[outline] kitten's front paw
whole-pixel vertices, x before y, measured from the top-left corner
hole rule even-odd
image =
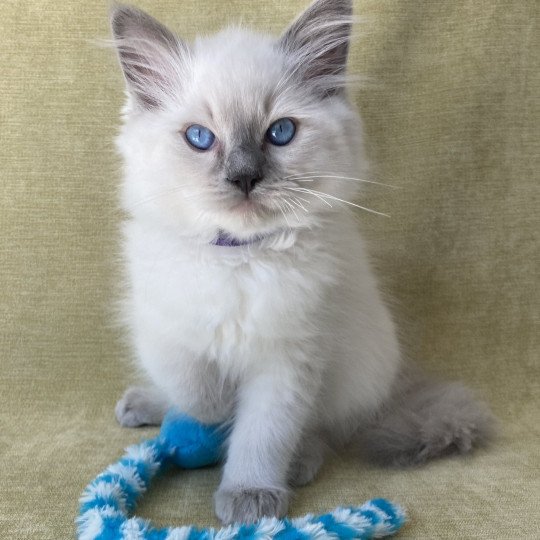
[[[161,424],[165,413],[166,405],[149,390],[139,387],[131,387],[126,390],[123,396],[117,403],[115,409],[115,415],[120,425],[124,427],[137,427],[145,425],[157,425]]]
[[[223,524],[238,523],[253,523],[264,517],[282,517],[287,513],[289,496],[287,490],[251,488],[247,488],[225,489],[221,488],[214,494],[215,504],[215,510],[217,517],[221,520]]]

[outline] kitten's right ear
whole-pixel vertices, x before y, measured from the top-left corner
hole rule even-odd
[[[111,11],[110,18],[111,28],[121,65],[129,92],[135,97],[138,104],[146,109],[159,108],[165,97],[174,95],[180,83],[181,66],[187,54],[187,46],[163,25],[155,19],[141,10],[128,5],[114,5]]]

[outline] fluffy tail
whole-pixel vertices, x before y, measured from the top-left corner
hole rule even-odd
[[[471,391],[460,383],[452,382],[436,382],[416,373],[410,373],[402,376],[395,390],[393,398],[379,413],[374,420],[362,429],[359,433],[363,450],[367,451],[368,457],[381,464],[399,466],[412,466],[419,465],[431,459],[453,454],[464,454],[470,452],[473,448],[484,445],[492,438],[495,432],[495,419],[487,405],[477,400]]]

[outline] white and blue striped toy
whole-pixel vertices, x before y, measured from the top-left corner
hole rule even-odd
[[[401,508],[384,499],[374,499],[358,507],[340,507],[326,514],[316,516],[311,514],[295,519],[264,518],[254,524],[235,524],[219,529],[200,529],[190,526],[156,529],[149,521],[128,515],[134,510],[138,499],[147,491],[152,479],[172,464],[184,468],[197,468],[219,462],[227,433],[221,426],[215,425],[210,426],[204,425],[185,415],[171,411],[166,416],[159,436],[128,448],[125,455],[116,463],[111,465],[87,486],[80,499],[80,513],[77,519],[78,540],[310,540],[341,539],[345,540],[379,538],[397,533],[405,521],[405,514]]]

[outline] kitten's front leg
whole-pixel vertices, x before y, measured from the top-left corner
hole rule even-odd
[[[287,485],[287,476],[293,456],[319,386],[305,370],[282,365],[275,370],[275,363],[273,371],[258,374],[243,384],[239,391],[238,406],[234,425],[229,442],[228,454],[221,484],[215,495],[215,509],[217,517],[225,524],[235,522],[251,523],[264,516],[282,516],[287,512],[289,495]]]
[[[172,356],[167,356],[167,350],[150,347],[144,350],[151,352],[147,355],[152,361],[142,362],[154,385],[148,388],[132,387],[127,390],[116,406],[115,410],[118,421],[122,426],[131,427],[143,425],[160,425],[168,408],[173,407],[195,418],[202,423],[210,424],[224,422],[231,418],[234,402],[235,385],[221,375],[218,367],[215,363],[202,358],[193,358],[190,353],[179,348],[174,349]]]

